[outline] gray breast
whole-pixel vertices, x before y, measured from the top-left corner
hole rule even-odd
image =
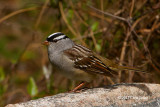
[[[48,47],[48,51],[49,59],[51,62],[52,63],[58,67],[59,68],[65,70],[71,69],[71,66],[73,66],[73,62],[66,57],[63,52],[64,50],[72,48],[74,45],[74,44],[68,37],[67,39],[61,40],[55,43],[51,43]]]

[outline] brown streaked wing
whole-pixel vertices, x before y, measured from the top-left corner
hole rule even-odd
[[[70,59],[74,61],[74,67],[82,70],[89,73],[93,73],[100,74],[108,76],[115,76],[115,73],[117,76],[117,72],[112,70],[104,64],[101,60],[94,56],[92,52],[90,52],[92,51],[80,45],[76,45],[72,48],[64,51],[64,52]]]

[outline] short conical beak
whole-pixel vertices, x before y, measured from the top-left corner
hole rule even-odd
[[[47,40],[42,43],[42,44],[48,46],[49,44],[49,42]]]

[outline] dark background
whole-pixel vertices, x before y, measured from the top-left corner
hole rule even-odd
[[[55,32],[62,32],[64,33],[77,43],[82,44],[86,46],[95,52],[121,65],[130,66],[148,71],[150,73],[140,73],[129,71],[121,71],[117,77],[118,78],[113,78],[102,76],[91,83],[88,88],[125,82],[126,83],[138,82],[153,83],[160,83],[160,10],[160,4],[159,0],[60,0],[0,0],[0,107],[10,103],[15,103],[29,100],[68,91],[74,88],[80,81],[74,82],[65,78],[54,71],[56,71],[49,63],[46,47],[41,45],[47,36]],[[115,16],[109,16],[105,13],[110,13]],[[120,18],[114,17],[119,16]]]

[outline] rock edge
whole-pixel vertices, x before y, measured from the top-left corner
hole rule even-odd
[[[69,107],[74,106],[78,107],[85,106],[89,107],[94,106],[151,106],[156,107],[160,106],[160,84],[140,83],[132,83],[130,84],[124,83],[122,84],[117,84],[110,86],[98,88],[88,89],[83,91],[79,93],[62,93],[51,96],[46,96],[48,97],[41,98],[34,100],[32,100],[25,102],[14,104],[10,104],[5,107],[51,107],[60,106]]]

